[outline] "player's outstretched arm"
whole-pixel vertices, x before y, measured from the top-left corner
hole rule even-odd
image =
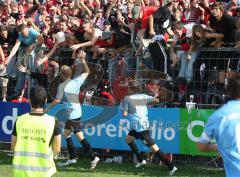
[[[80,77],[80,76],[84,78],[82,79],[86,79],[89,74],[90,74],[90,70],[87,63],[85,59],[86,58],[86,54],[82,49],[79,53],[79,57],[81,61],[81,63],[76,66],[76,70],[74,76],[75,77]]]

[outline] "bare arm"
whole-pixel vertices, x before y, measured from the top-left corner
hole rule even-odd
[[[13,135],[12,134],[11,145],[11,150],[14,150],[15,148],[16,143],[17,141],[17,137]]]
[[[206,38],[212,38],[221,39],[225,36],[223,34],[219,33],[208,33],[208,31],[206,34]]]
[[[33,27],[36,31],[39,31],[39,27],[34,23],[33,18],[29,18],[27,21],[27,24],[30,24],[32,28]]]
[[[7,1],[7,5],[8,13],[11,14],[12,12],[11,5],[10,7],[10,3],[11,2]]]
[[[21,42],[22,41],[17,40],[9,55],[7,58],[8,58],[9,61],[16,53],[20,46]]]
[[[80,76],[85,78],[83,79],[86,79],[90,73],[89,67],[88,66],[85,60],[86,54],[83,50],[81,51],[80,52],[80,57],[81,63],[76,66],[75,77],[79,77]]]
[[[53,143],[53,147],[52,145],[54,155],[58,155],[61,151],[61,134],[60,134],[56,136],[54,136]]]
[[[198,4],[198,8],[201,12],[201,16],[200,19],[203,20],[204,20],[205,16],[205,12],[204,8],[199,5]]]
[[[199,151],[204,152],[217,152],[218,150],[217,145],[215,144],[209,144],[197,143],[197,144]]]
[[[152,100],[148,102],[149,105],[156,104],[160,103],[159,102],[159,99],[155,97],[152,99],[150,99]],[[154,95],[157,96],[159,95]]]
[[[53,47],[44,57],[44,58],[41,59],[37,61],[37,65],[39,66],[43,64],[45,62],[50,58],[51,58],[52,54],[53,55],[57,48],[59,43],[56,41]]]
[[[84,0],[80,0],[79,5],[83,7],[86,11],[90,18],[91,16],[92,18],[92,13],[90,9],[85,5]]]
[[[74,50],[75,50],[81,47],[86,47],[93,46],[96,42],[98,40],[99,36],[94,32],[93,39],[92,37],[91,41],[86,42],[78,44],[73,45],[69,46]]]
[[[4,63],[5,58],[4,53],[0,44],[0,58]]]
[[[153,36],[155,35],[154,28],[154,24],[153,26],[154,22],[154,19],[152,13],[149,17],[149,34]]]
[[[173,51],[175,54],[174,47],[176,46],[177,42],[173,41],[171,44],[170,50],[171,54]]]
[[[105,18],[108,19],[110,15],[110,13],[113,7],[116,5],[117,1],[118,0],[115,0],[107,9],[105,13]]]
[[[51,57],[54,53],[58,47],[59,43],[56,41],[53,47],[46,55],[46,56],[48,59],[51,58]]]
[[[59,103],[60,103],[61,100],[57,99],[54,99],[52,103],[43,111],[46,112],[47,112],[54,107]]]

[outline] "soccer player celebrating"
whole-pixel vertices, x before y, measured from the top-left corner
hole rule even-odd
[[[174,175],[174,174],[177,170],[177,169],[170,161],[165,158],[163,152],[161,152],[159,148],[152,138],[151,139],[149,128],[148,113],[147,104],[152,103],[156,103],[160,101],[156,98],[158,96],[153,97],[145,94],[140,94],[141,89],[141,85],[139,83],[135,82],[134,83],[130,83],[128,89],[128,94],[124,99],[122,103],[123,115],[124,117],[128,116],[130,120],[131,124],[131,129],[128,134],[126,138],[126,141],[129,146],[137,157],[138,161],[136,168],[146,164],[146,160],[144,160],[141,156],[139,151],[138,148],[134,142],[134,139],[141,139],[143,143],[152,149],[163,163],[168,167],[169,171],[169,175]]]
[[[94,169],[100,160],[100,158],[95,155],[88,141],[84,137],[83,133],[81,129],[80,119],[82,114],[81,106],[78,97],[80,91],[80,87],[81,87],[88,76],[90,72],[89,68],[85,60],[86,53],[83,50],[79,49],[76,52],[76,56],[80,59],[81,63],[76,66],[76,70],[73,79],[71,79],[72,71],[70,67],[65,65],[61,66],[60,75],[63,81],[58,87],[57,94],[55,99],[49,106],[46,111],[53,107],[61,101],[63,104],[65,109],[64,113],[67,113],[68,119],[65,124],[64,135],[67,142],[67,146],[70,156],[68,161],[63,165],[68,165],[76,163],[76,156],[74,150],[74,145],[71,136],[72,131],[76,136],[80,142],[84,150],[90,154],[91,160],[91,168],[89,169]]]

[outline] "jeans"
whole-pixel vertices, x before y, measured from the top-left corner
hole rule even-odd
[[[23,73],[21,72],[17,69],[16,68],[17,82],[15,88],[15,90],[16,92],[20,92],[24,89],[26,76],[26,73]],[[29,54],[28,58],[29,57],[26,61],[27,61],[26,66],[28,69],[29,70],[34,72],[35,70],[34,62],[35,54],[35,50],[34,50]],[[23,58],[25,53],[25,49],[20,49],[18,52],[18,58],[16,64],[17,67],[19,65],[22,64],[22,62],[24,58]]]
[[[10,61],[7,66],[7,70],[6,73],[11,76],[17,75],[16,74],[16,57],[14,56]]]
[[[184,51],[179,51],[178,50],[177,55],[180,59],[181,66],[180,69],[179,73],[179,77],[184,78],[188,81],[191,81],[193,77],[193,65],[197,57],[197,54],[199,54],[195,51],[191,53],[191,60],[187,59],[187,53]]]

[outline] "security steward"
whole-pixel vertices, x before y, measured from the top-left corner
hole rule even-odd
[[[14,177],[50,177],[56,172],[56,168],[54,162],[54,157],[60,152],[61,144],[61,130],[59,125],[55,118],[43,113],[43,107],[46,102],[47,98],[47,94],[44,88],[40,86],[37,86],[30,89],[30,98],[31,112],[18,117],[15,123],[12,135],[12,145],[11,147],[14,151],[13,165],[13,169]]]

